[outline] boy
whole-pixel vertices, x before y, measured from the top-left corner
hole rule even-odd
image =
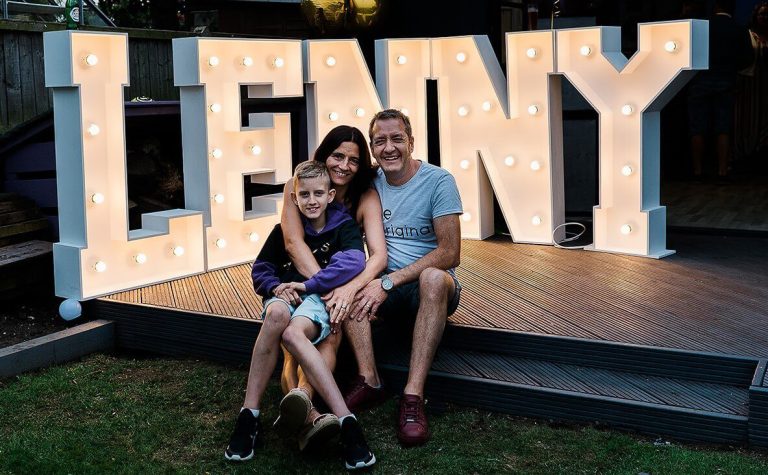
[[[275,226],[254,263],[252,273],[255,291],[264,298],[263,324],[253,349],[245,400],[225,454],[226,460],[239,461],[250,460],[262,438],[259,405],[268,381],[274,370],[281,342],[300,364],[309,381],[335,414],[323,415],[323,426],[335,434],[340,426],[346,469],[354,469],[372,466],[377,459],[370,451],[358,422],[348,409],[329,369],[314,346],[330,333],[329,316],[319,296],[349,281],[363,270],[365,263],[362,240],[356,224],[340,205],[332,202],[336,192],[330,186],[330,179],[325,163],[307,160],[295,169],[292,197],[302,216],[305,232],[305,239],[323,269],[306,281],[292,264],[284,248],[281,226]],[[303,425],[312,407],[309,397],[301,388],[290,390],[280,403],[280,415],[274,426],[283,434],[296,433]]]

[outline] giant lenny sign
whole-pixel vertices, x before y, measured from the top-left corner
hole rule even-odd
[[[639,25],[639,51],[629,60],[621,54],[619,29],[606,27],[508,34],[506,79],[485,36],[377,41],[375,85],[355,40],[265,40],[189,38],[173,40],[175,85],[180,86],[186,209],[144,214],[141,229],[128,231],[123,95],[128,80],[127,35],[63,31],[44,34],[47,87],[53,87],[61,241],[54,246],[56,295],[80,300],[249,261],[257,254],[262,238],[279,217],[280,198],[276,196],[254,197],[251,211],[246,212],[242,183],[244,175],[259,183],[282,184],[291,176],[290,128],[287,114],[252,114],[247,128],[240,123],[239,87],[245,84],[253,97],[301,97],[306,82],[310,149],[329,129],[342,122],[366,130],[370,116],[385,106],[401,109],[412,118],[416,140],[415,158],[427,157],[425,79],[438,80],[441,165],[456,176],[466,211],[462,218],[462,237],[482,239],[492,234],[494,193],[515,241],[551,245],[555,228],[563,222],[563,162],[559,74],[567,77],[600,114],[600,202],[594,213],[594,250],[652,257],[666,256],[665,208],[659,205],[659,111],[694,70],[707,67],[707,22],[693,20]]]

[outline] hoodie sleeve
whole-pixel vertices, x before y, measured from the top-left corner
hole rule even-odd
[[[254,289],[257,294],[266,297],[271,296],[272,289],[281,283],[277,275],[277,267],[275,263],[280,262],[280,254],[282,247],[283,239],[280,225],[276,225],[268,237],[252,267],[252,276]]]
[[[365,269],[365,257],[362,240],[357,224],[352,220],[348,220],[338,228],[340,246],[340,250],[334,253],[326,267],[304,282],[308,294],[318,293],[322,294],[347,283]]]

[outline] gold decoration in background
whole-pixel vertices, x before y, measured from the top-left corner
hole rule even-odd
[[[359,31],[373,26],[377,20],[380,12],[380,0],[302,0],[301,8],[309,24],[321,35],[341,31]]]

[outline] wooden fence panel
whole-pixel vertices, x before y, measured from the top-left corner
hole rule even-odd
[[[5,76],[3,86],[5,90],[5,96],[7,104],[7,124],[13,124],[21,123],[24,119],[22,104],[21,81],[20,72],[20,60],[18,34],[3,35],[3,44],[5,60]]]
[[[52,106],[52,93],[45,86],[43,48],[43,29],[40,24],[5,21],[0,20],[0,135],[17,126],[51,110]],[[131,30],[129,34],[129,57],[130,85],[125,93],[126,100],[141,96],[149,97],[155,100],[179,100],[179,90],[173,85],[172,38],[190,35],[174,32],[143,31]],[[53,26],[50,30],[58,29]],[[108,30],[118,32],[122,30]]]

